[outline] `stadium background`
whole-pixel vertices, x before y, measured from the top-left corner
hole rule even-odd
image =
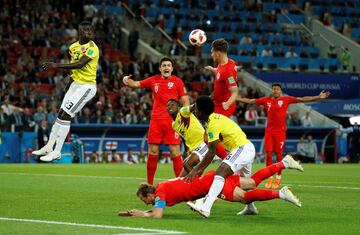
[[[98,91],[96,96],[73,121],[70,135],[63,149],[63,157],[58,163],[91,162],[91,154],[96,151],[95,156],[103,156],[102,161],[107,162],[106,157],[113,149],[122,156],[129,148],[136,154],[147,150],[146,135],[152,105],[151,92],[142,90],[131,90],[123,86],[121,80],[123,75],[130,74],[138,80],[157,73],[157,62],[161,56],[168,55],[176,60],[176,74],[184,80],[192,102],[200,94],[211,94],[213,76],[202,68],[211,64],[210,47],[212,40],[223,37],[230,42],[229,57],[235,60],[239,67],[238,79],[239,93],[244,97],[255,98],[270,94],[270,83],[281,82],[285,94],[297,96],[316,95],[323,89],[331,91],[331,100],[321,103],[291,105],[287,121],[289,128],[288,137],[285,147],[285,152],[296,153],[297,144],[301,136],[312,134],[318,147],[320,162],[333,163],[346,161],[359,162],[359,145],[353,145],[354,138],[359,143],[359,134],[343,131],[350,126],[349,117],[360,116],[360,59],[360,1],[331,0],[319,1],[314,0],[270,1],[170,1],[82,1],[78,0],[66,1],[10,1],[2,0],[0,14],[0,74],[1,110],[0,114],[1,128],[0,163],[38,163],[29,153],[39,147],[39,130],[42,125],[49,129],[54,121],[63,96],[68,74],[62,70],[43,72],[39,66],[42,61],[47,60],[67,62],[67,46],[76,39],[77,24],[86,18],[95,25],[96,42],[101,51],[97,77]],[[239,123],[256,146],[258,163],[263,161],[263,138],[265,114],[261,108],[257,110],[259,118],[252,121],[246,120],[246,112],[251,107],[237,103],[237,109],[233,119]],[[332,177],[356,181],[358,167],[353,169],[341,168],[325,168],[329,171],[320,177],[323,181]],[[190,46],[187,39],[190,31],[195,28],[201,28],[207,33],[208,41],[201,49]],[[309,111],[313,126],[307,127],[302,126],[301,118]],[[145,166],[141,164],[132,169],[139,171],[132,177],[145,177]],[[310,176],[306,182],[310,184],[312,179],[317,177],[318,168],[310,166]],[[0,173],[18,172],[20,168],[4,165]],[[125,172],[132,167],[119,162],[112,164]],[[344,230],[331,230],[327,232],[356,231],[356,227],[342,228],[339,222],[338,226]],[[50,169],[48,173],[66,172],[68,168],[59,167],[54,171]],[[126,195],[131,195],[134,185],[127,186]],[[9,104],[21,108],[10,111],[6,108]],[[328,204],[324,203],[320,210],[325,212]],[[333,198],[329,195],[324,201],[330,203]],[[266,56],[268,48],[272,50],[272,56]],[[344,59],[349,51],[351,55],[349,61]],[[161,173],[164,178],[170,178],[170,174]],[[48,170],[34,170],[45,174]],[[290,175],[291,180],[296,181],[297,177]],[[336,202],[342,203],[341,198],[335,198]],[[348,195],[350,200],[356,193]],[[163,147],[164,156],[168,149]],[[351,204],[355,211],[358,206]],[[353,217],[337,221],[347,221]],[[286,55],[289,51],[297,53]],[[140,204],[133,202],[129,205]]]
[[[44,59],[67,62],[67,45],[76,39],[78,22],[82,19],[91,19],[96,29],[96,40],[101,50],[97,79],[98,85],[98,94],[74,120],[71,133],[77,135],[83,143],[84,149],[78,153],[83,160],[94,150],[100,155],[115,148],[122,155],[129,147],[137,154],[142,147],[146,151],[146,130],[152,104],[150,91],[130,90],[122,85],[121,79],[124,74],[132,74],[138,80],[157,73],[157,61],[163,55],[170,55],[176,59],[176,73],[185,82],[192,101],[200,94],[209,94],[212,89],[211,81],[212,75],[203,69],[205,65],[213,64],[209,55],[211,40],[222,37],[229,41],[229,56],[236,61],[239,67],[238,81],[240,96],[254,98],[270,94],[268,83],[278,82],[283,85],[285,93],[295,96],[317,95],[323,89],[331,91],[331,100],[306,106],[295,105],[289,109],[288,125],[296,134],[290,135],[286,144],[286,152],[296,153],[296,145],[302,135],[313,134],[311,128],[302,127],[301,118],[309,111],[315,130],[324,127],[323,134],[316,136],[315,141],[325,162],[337,162],[339,157],[349,155],[347,137],[335,129],[341,125],[345,128],[350,126],[348,116],[359,115],[359,62],[355,59],[359,52],[360,31],[358,1],[337,1],[338,7],[324,7],[324,2],[310,1],[233,1],[229,3],[222,1],[187,2],[171,1],[70,1],[66,2],[52,1],[42,2],[40,9],[32,10],[32,3],[25,1],[5,2],[2,12],[1,63],[0,69],[2,106],[5,117],[1,118],[2,144],[0,148],[0,162],[18,162],[31,161],[30,150],[39,147],[39,138],[35,138],[42,122],[48,132],[56,117],[57,110],[63,97],[67,73],[61,70],[45,72],[40,69],[39,63]],[[248,121],[245,113],[250,107],[239,104],[233,119],[246,129],[249,137],[255,142],[260,158],[263,150],[261,131],[267,114],[261,108],[257,109],[258,120]],[[201,27],[207,33],[208,41],[202,48],[192,47],[187,40],[190,30]],[[343,56],[346,47],[351,52],[350,61],[344,63]],[[130,131],[129,124],[138,129],[143,129],[136,136]],[[106,130],[117,130],[111,135],[106,135],[101,125],[106,125]],[[8,103],[22,109],[18,111],[5,108]],[[272,56],[263,56],[267,48],[272,50]],[[119,138],[115,146],[106,143]],[[71,155],[71,146],[62,151]],[[297,55],[287,54],[293,51]]]

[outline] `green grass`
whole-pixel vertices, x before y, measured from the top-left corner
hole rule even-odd
[[[216,203],[213,208],[211,218],[203,219],[188,209],[184,203],[173,207],[166,208],[164,218],[160,220],[145,218],[117,218],[117,211],[135,208],[144,210],[150,208],[136,198],[135,192],[139,183],[145,181],[145,164],[137,165],[112,164],[108,165],[67,165],[47,164],[13,165],[0,165],[0,218],[11,218],[68,222],[83,224],[90,224],[179,231],[194,234],[329,234],[358,234],[360,230],[360,165],[304,165],[305,173],[289,170],[284,170],[283,183],[291,186],[292,190],[302,201],[303,207],[299,208],[281,200],[277,200],[255,203],[261,213],[256,216],[235,216],[244,207],[240,204],[221,201]],[[123,228],[100,228],[76,226],[61,224],[34,223],[21,221],[6,221],[0,219],[0,234],[141,234],[154,233],[147,231],[128,230]],[[172,165],[159,165],[156,177],[165,179],[173,177]],[[258,169],[261,165],[255,165],[254,170]]]

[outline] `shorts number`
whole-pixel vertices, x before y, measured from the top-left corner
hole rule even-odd
[[[64,107],[70,110],[74,104],[72,103],[74,102],[68,101],[67,101],[64,106],[66,106]]]
[[[280,149],[283,149],[284,143],[285,142],[280,142]]]

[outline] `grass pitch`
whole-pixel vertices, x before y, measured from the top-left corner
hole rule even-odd
[[[165,209],[164,218],[159,220],[146,218],[117,218],[117,211],[135,208],[144,210],[152,208],[143,204],[135,195],[138,184],[145,181],[146,173],[146,165],[105,164],[93,165],[69,165],[43,164],[17,165],[0,165],[0,234],[149,234],[232,234],[359,234],[360,228],[360,165],[304,165],[305,172],[301,173],[294,170],[283,170],[283,184],[289,185],[294,193],[300,198],[303,207],[299,208],[282,200],[276,200],[264,202],[255,202],[260,214],[256,216],[235,216],[243,208],[242,204],[219,201],[214,205],[211,217],[207,219],[203,219],[197,214],[189,210],[184,203]],[[165,179],[173,177],[172,165],[158,165],[157,179]],[[263,165],[254,165],[254,171],[257,169]]]

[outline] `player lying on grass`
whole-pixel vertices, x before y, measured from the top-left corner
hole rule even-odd
[[[172,127],[184,140],[185,144],[189,150],[190,154],[183,162],[183,168],[179,177],[186,176],[197,163],[202,160],[205,155],[208,151],[207,145],[204,140],[205,131],[198,119],[193,114],[194,109],[194,105],[187,106],[182,108],[180,104],[177,100],[171,99],[167,101],[167,112],[173,118]],[[219,144],[216,150],[216,155],[222,159],[227,158],[227,153],[223,146]]]
[[[151,204],[155,206],[150,210],[144,211],[134,209],[126,211],[121,211],[117,214],[120,216],[145,217],[162,218],[166,206],[172,206],[182,202],[195,200],[204,197],[208,192],[214,179],[215,171],[210,171],[200,177],[196,176],[192,182],[186,183],[182,177],[161,182],[154,186],[144,183],[140,184],[136,195],[146,204]],[[285,169],[296,169],[303,172],[303,167],[289,155],[288,155],[280,162],[259,170],[250,178],[241,177],[237,175],[232,175],[226,178],[224,186],[219,196],[221,199],[233,202],[239,202],[247,204],[256,201],[262,201],[280,198],[290,202],[301,208],[301,202],[286,186],[279,190],[274,190],[256,189],[257,186],[265,179],[271,176],[280,170]],[[199,208],[196,208],[192,203],[187,204],[193,209],[199,212]]]

